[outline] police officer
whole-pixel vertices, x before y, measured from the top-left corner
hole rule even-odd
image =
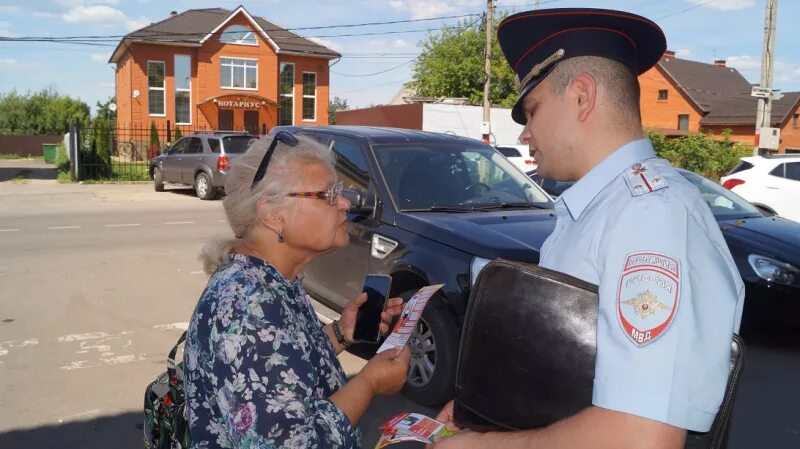
[[[556,200],[557,226],[541,248],[541,265],[599,285],[599,314],[597,326],[597,351],[592,406],[546,428],[522,432],[496,433],[462,432],[436,445],[437,449],[484,447],[488,448],[581,447],[604,448],[683,448],[687,430],[708,432],[722,401],[727,380],[732,334],[738,330],[745,288],[715,220],[698,191],[663,159],[657,159],[651,144],[642,131],[637,77],[655,64],[667,48],[663,32],[655,23],[636,15],[618,11],[591,9],[551,9],[518,13],[507,18],[498,26],[498,39],[509,64],[517,73],[521,95],[511,113],[515,121],[525,126],[520,139],[528,144],[542,177],[577,182]],[[439,420],[452,420],[452,402],[440,413]]]

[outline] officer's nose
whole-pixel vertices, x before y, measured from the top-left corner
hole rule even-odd
[[[526,125],[521,133],[518,138],[518,142],[521,144],[529,144],[531,136],[531,135]]]

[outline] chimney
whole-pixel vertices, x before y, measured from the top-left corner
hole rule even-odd
[[[714,63],[715,66],[725,68],[726,66],[726,60],[722,59],[716,59],[715,58]]]
[[[177,11],[174,11],[174,10],[170,12],[170,17],[174,17],[178,15]]]
[[[665,57],[671,58],[675,58],[675,51],[671,50],[666,50],[663,55]]]

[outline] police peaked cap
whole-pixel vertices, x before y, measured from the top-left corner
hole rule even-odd
[[[498,26],[497,37],[506,59],[516,73],[520,96],[512,110],[512,117],[515,122],[525,125],[526,119],[522,105],[526,95],[545,78],[560,61],[579,56],[595,56],[607,58],[623,63],[637,76],[656,64],[666,49],[666,39],[660,27],[644,17],[621,11],[585,8],[563,8],[559,9],[544,9],[517,13],[506,18]]]

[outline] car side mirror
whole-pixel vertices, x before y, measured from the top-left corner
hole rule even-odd
[[[370,214],[374,209],[373,205],[366,204],[367,200],[366,192],[356,189],[347,188],[342,190],[342,195],[352,204],[348,212],[359,214]]]

